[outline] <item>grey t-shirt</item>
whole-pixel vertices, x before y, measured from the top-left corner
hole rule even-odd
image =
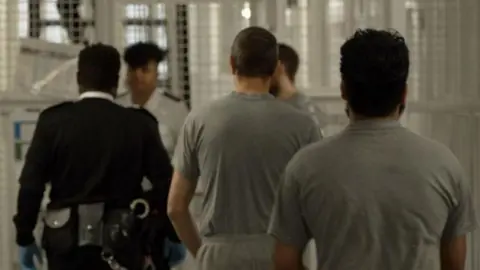
[[[205,236],[217,234],[266,234],[277,187],[286,164],[300,148],[320,138],[315,125],[309,116],[276,99],[268,94],[245,94],[233,92],[200,109],[192,111],[187,117],[179,137],[173,160],[174,168],[191,181],[201,181],[205,186],[204,197],[201,210],[200,233]]]
[[[287,166],[284,180],[280,188],[271,221],[269,232],[282,242],[301,248],[313,237],[316,243],[318,260],[318,269],[395,270],[413,269],[418,270],[440,269],[439,247],[441,236],[449,238],[466,234],[477,227],[470,186],[456,157],[444,146],[415,134],[403,127],[396,121],[360,121],[347,127],[342,133],[307,147],[298,153]]]
[[[316,124],[323,137],[323,129],[327,125],[326,119],[326,115],[319,108],[316,104],[314,104],[310,98],[301,92],[297,92],[287,99],[283,100],[294,107],[310,115]]]

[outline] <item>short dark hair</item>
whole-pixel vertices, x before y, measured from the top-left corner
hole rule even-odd
[[[163,61],[166,57],[167,51],[161,48],[156,44],[152,42],[138,42],[126,48],[124,52],[124,60],[130,68],[140,68],[147,65],[151,60],[158,64]]]
[[[238,76],[249,77],[256,77],[265,78],[270,77],[274,74],[278,60],[278,52],[277,41],[274,35],[266,29],[257,26],[253,26],[241,30],[234,39],[231,49],[231,56],[233,60],[233,67],[235,72]]]
[[[390,115],[402,102],[406,89],[409,70],[409,51],[404,38],[397,31],[391,30],[386,31],[382,30],[367,29],[363,30],[357,30],[352,37],[347,40],[341,47],[341,53],[340,70],[346,96],[350,109],[355,113],[367,117],[381,117]]]
[[[121,65],[121,59],[118,50],[112,46],[98,43],[86,47],[80,51],[77,64],[77,81],[80,87],[86,89],[90,89],[102,91],[111,91],[111,89],[118,87],[119,74]]]
[[[298,70],[299,66],[300,59],[298,54],[294,48],[284,43],[279,43],[278,46],[279,59],[281,63],[285,66],[285,70],[287,74],[287,75],[291,81],[295,81],[296,74]]]

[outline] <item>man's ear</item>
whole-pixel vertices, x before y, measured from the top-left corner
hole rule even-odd
[[[347,96],[346,91],[345,84],[342,79],[340,86],[341,94],[341,96],[343,100],[347,100]]]
[[[229,63],[231,70],[232,74],[235,74],[236,73],[236,69],[235,66],[236,66],[234,57],[232,56],[230,56]]]
[[[286,73],[285,70],[285,64],[279,60],[277,63],[278,70],[282,75]]]
[[[274,76],[278,78],[279,77],[284,74],[284,70],[285,70],[284,64],[280,61],[277,61],[277,64],[275,69]]]

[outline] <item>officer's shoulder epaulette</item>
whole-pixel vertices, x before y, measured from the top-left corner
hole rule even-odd
[[[163,96],[164,96],[173,101],[178,102],[182,101],[182,99],[169,92],[164,91],[163,93],[162,91]]]
[[[121,93],[117,95],[115,99],[121,99],[126,97],[130,94],[127,90],[126,92]]]
[[[64,101],[46,108],[42,112],[42,114],[53,112],[58,111],[56,110],[62,109],[69,106],[69,105],[73,105],[75,103],[72,101]]]
[[[127,109],[132,110],[138,113],[142,114],[147,117],[147,118],[156,122],[157,124],[158,122],[158,121],[156,117],[151,113],[147,110],[143,108],[139,108],[132,107]]]

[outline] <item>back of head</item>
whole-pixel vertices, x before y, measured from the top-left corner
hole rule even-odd
[[[124,54],[124,60],[127,64],[129,68],[135,69],[140,68],[146,66],[149,62],[153,61],[157,64],[161,62],[165,59],[167,52],[159,47],[158,45],[152,42],[138,42],[126,48]]]
[[[77,75],[77,81],[80,87],[81,91],[92,90],[106,92],[116,94],[116,90],[118,86],[119,75],[121,64],[121,60],[119,52],[113,46],[98,43],[88,46],[81,51],[78,58]]]
[[[409,68],[409,52],[404,38],[397,31],[387,31],[368,29],[355,31],[357,32],[345,42],[341,48],[341,54],[340,69],[343,86],[343,95],[346,99],[351,110],[356,114],[365,117],[385,117],[394,113],[397,108],[403,104],[406,91]]]
[[[300,61],[299,56],[295,49],[288,45],[284,43],[279,43],[278,46],[279,59],[282,64],[284,65],[287,75],[292,82],[296,81],[295,80],[295,77],[299,67],[299,63]]]
[[[264,28],[253,26],[244,29],[238,33],[233,42],[231,49],[231,55],[232,67],[234,74],[241,77],[262,78],[266,78],[270,77],[274,74],[278,60],[278,52],[277,41],[274,35]]]

